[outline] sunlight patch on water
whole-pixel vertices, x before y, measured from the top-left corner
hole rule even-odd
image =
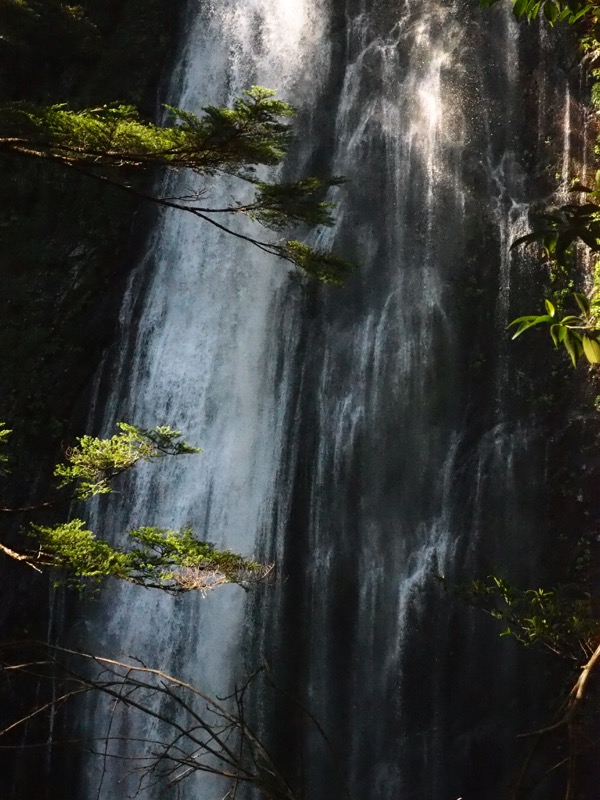
[[[418,97],[421,110],[428,124],[429,128],[437,127],[442,117],[442,108],[441,97],[429,88],[423,87],[418,92]]]

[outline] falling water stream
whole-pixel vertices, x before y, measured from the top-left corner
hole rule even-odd
[[[320,170],[347,176],[349,183],[335,190],[336,224],[308,240],[357,260],[358,270],[344,289],[306,287],[286,266],[182,214],[162,212],[143,261],[134,274],[121,309],[122,343],[105,362],[102,383],[114,386],[103,413],[107,433],[116,420],[177,426],[203,453],[135,472],[123,493],[98,509],[96,526],[120,531],[143,523],[175,528],[187,525],[216,544],[277,561],[279,580],[275,587],[249,597],[236,586],[179,598],[112,584],[70,632],[80,645],[118,657],[132,655],[222,695],[265,655],[287,689],[315,712],[332,740],[357,799],[450,800],[500,797],[513,736],[536,692],[516,650],[498,648],[471,612],[457,608],[439,586],[438,575],[463,576],[508,563],[524,576],[536,565],[543,451],[517,396],[520,386],[503,332],[520,290],[509,242],[525,228],[530,187],[526,124],[546,124],[526,90],[533,69],[542,83],[541,69],[523,54],[516,23],[499,7],[485,16],[456,2],[363,0],[214,0],[189,4],[187,33],[168,102],[196,112],[209,103],[226,104],[252,83],[272,87],[298,108],[298,134],[286,175]],[[290,725],[285,708],[256,701],[257,722],[291,766],[306,772],[306,797],[334,797],[337,790],[323,750],[313,736]],[[91,758],[81,777],[81,798],[120,799],[130,790],[116,767],[103,774]],[[180,786],[180,798],[218,797],[212,783],[196,779]],[[215,205],[238,190],[220,181],[207,189]],[[96,707],[90,704],[83,726],[91,728]],[[544,142],[542,128],[530,138]]]

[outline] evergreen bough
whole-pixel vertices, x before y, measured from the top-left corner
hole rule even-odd
[[[14,103],[0,107],[0,153],[46,160],[79,172],[159,205],[188,212],[220,229],[296,266],[309,276],[321,282],[341,285],[354,266],[350,261],[293,240],[261,240],[247,233],[227,227],[216,219],[219,215],[244,216],[265,227],[278,232],[300,226],[306,229],[333,224],[334,204],[325,199],[327,190],[344,182],[340,177],[306,177],[294,182],[269,182],[258,176],[256,168],[275,167],[282,162],[293,140],[293,133],[289,121],[296,111],[290,104],[276,99],[272,90],[254,86],[234,101],[231,108],[207,106],[200,117],[188,111],[168,106],[169,124],[161,126],[142,119],[137,109],[131,105],[113,104],[78,110],[60,104],[43,107]],[[206,203],[207,188],[203,184],[185,197],[166,197],[148,193],[141,178],[149,175],[154,178],[185,170],[201,177],[230,176],[254,187],[254,196],[246,202],[233,201],[222,208]]]
[[[5,555],[27,563],[38,571],[46,567],[58,568],[63,576],[62,582],[71,587],[82,589],[90,582],[95,583],[111,577],[149,588],[157,588],[173,593],[195,590],[205,591],[226,583],[237,583],[245,588],[267,579],[272,573],[272,566],[258,563],[228,550],[218,550],[212,542],[197,538],[190,528],[175,530],[149,526],[138,527],[128,533],[125,546],[111,544],[88,529],[83,519],[77,518],[52,526],[31,524],[29,532],[36,541],[36,547],[19,553],[0,542],[0,549]],[[147,429],[119,422],[118,433],[106,439],[86,435],[77,439],[77,444],[66,451],[66,461],[56,466],[54,473],[60,488],[71,487],[72,491],[65,501],[85,500],[114,491],[114,481],[123,473],[131,469],[141,461],[150,462],[169,457],[202,452],[183,440],[180,432],[167,426]],[[1,509],[7,511],[31,512],[57,503],[45,502],[23,509]],[[0,422],[0,444],[4,444],[10,431]],[[0,468],[7,459],[5,454],[0,451]]]

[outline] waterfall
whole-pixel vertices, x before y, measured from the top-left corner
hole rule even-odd
[[[232,683],[266,656],[283,687],[317,715],[339,755],[355,798],[416,800],[503,796],[514,735],[537,694],[520,653],[509,645],[497,645],[488,627],[442,592],[437,576],[464,578],[500,567],[526,577],[536,565],[544,452],[519,392],[526,391],[503,333],[523,284],[508,246],[525,225],[529,192],[526,120],[541,117],[531,139],[542,147],[546,122],[522,93],[532,71],[543,84],[542,67],[531,68],[510,13],[497,8],[485,14],[450,1],[391,3],[387,0],[217,0],[190,5],[186,42],[172,84],[170,104],[195,111],[210,103],[225,104],[253,83],[271,87],[298,107],[298,139],[287,171],[299,175],[323,166],[350,179],[331,194],[338,206],[335,226],[311,239],[354,258],[360,267],[343,290],[305,287],[281,264],[176,212],[161,212],[146,257],[132,277],[121,311],[123,343],[105,364],[104,382],[115,386],[103,412],[106,432],[116,420],[177,426],[204,453],[136,471],[122,494],[97,507],[97,530],[122,530],[142,524],[192,528],[219,546],[277,561],[279,584],[248,599],[237,586],[179,598],[112,583],[74,622],[68,638],[103,655],[137,657],[218,694],[230,692]],[[290,723],[289,705],[256,700],[253,711],[264,734],[293,773],[305,772],[306,796],[329,797],[339,790],[323,740]],[[101,775],[102,766],[90,758],[82,771],[80,796],[112,800],[132,789],[116,767]],[[198,780],[180,785],[181,797],[215,797],[212,784]],[[218,182],[208,187],[211,202],[232,196],[234,187]],[[98,707],[90,703],[81,726],[92,730]]]

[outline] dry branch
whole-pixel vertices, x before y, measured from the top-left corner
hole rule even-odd
[[[7,725],[0,733],[0,739],[36,717],[52,714],[74,696],[90,695],[109,698],[105,735],[77,741],[100,758],[99,790],[105,780],[109,763],[122,763],[126,779],[135,780],[134,797],[153,786],[172,787],[194,774],[205,773],[222,779],[227,785],[227,796],[235,798],[238,786],[250,786],[263,800],[301,800],[302,788],[290,780],[263,739],[254,729],[247,717],[245,700],[260,675],[267,675],[266,686],[279,690],[268,668],[260,668],[228,697],[221,699],[212,696],[189,683],[160,670],[137,663],[131,663],[38,643],[38,653],[31,660],[2,658],[0,675],[7,677],[16,673],[38,681],[42,678],[52,683],[58,697],[32,709]],[[302,704],[295,702],[330,750],[331,744],[323,728]],[[136,733],[135,721],[145,728],[149,722],[157,724],[157,731]],[[342,775],[340,786],[344,795],[351,800],[349,790]],[[125,718],[128,729],[118,727]],[[340,766],[332,752],[336,772]],[[99,741],[102,745],[97,749],[92,745]]]
[[[544,737],[561,730],[566,730],[566,739],[565,744],[567,755],[544,772],[536,785],[562,766],[566,771],[563,800],[573,800],[575,793],[575,784],[577,760],[583,751],[590,748],[585,743],[583,748],[578,746],[577,739],[579,727],[576,723],[577,714],[581,712],[589,687],[590,678],[600,663],[600,643],[593,651],[591,655],[581,668],[581,672],[561,707],[558,720],[543,728],[523,734],[518,738],[527,738],[536,737],[529,755],[524,761],[512,793],[512,799],[517,800],[522,794],[527,776],[530,769],[534,755]]]

